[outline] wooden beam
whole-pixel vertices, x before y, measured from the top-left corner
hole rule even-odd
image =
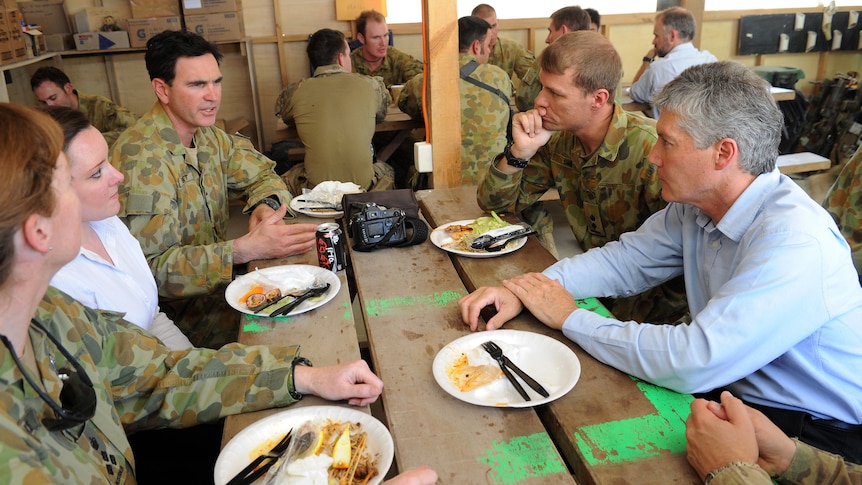
[[[431,184],[434,188],[447,188],[461,185],[461,128],[458,61],[458,34],[456,0],[423,0],[424,21],[423,25],[425,42],[423,47],[426,64],[425,77],[426,90],[425,95],[427,115],[426,136],[432,146],[433,168]]]
[[[693,45],[700,48],[703,23],[704,19],[705,0],[681,0],[680,5],[690,11],[693,15],[695,19],[695,24],[698,26],[695,31],[695,34],[692,40]]]

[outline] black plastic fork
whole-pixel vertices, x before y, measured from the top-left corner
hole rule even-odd
[[[509,360],[503,353],[501,348],[494,341],[488,341],[482,344],[483,349],[485,350],[497,361],[504,373],[519,393],[525,400],[530,401],[530,397],[509,371],[510,368],[513,371],[527,383],[531,388],[544,397],[549,397],[548,391],[534,379]]]
[[[292,428],[270,451],[259,456],[255,459],[232,478],[226,485],[248,485],[252,483],[267,472],[284,452],[290,444],[293,432]]]

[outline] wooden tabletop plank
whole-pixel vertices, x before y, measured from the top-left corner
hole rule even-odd
[[[685,457],[684,423],[691,397],[638,381],[619,371],[599,362],[557,331],[550,329],[536,320],[529,312],[525,312],[506,324],[505,328],[529,331],[553,337],[569,346],[577,355],[582,367],[580,380],[573,390],[561,398],[536,410],[580,483],[701,483]],[[498,286],[503,279],[532,271],[541,271],[556,261],[532,235],[525,246],[513,253],[496,258],[480,259],[452,255],[452,259],[467,289],[471,291],[480,286]],[[416,192],[423,214],[433,227],[457,220],[472,219],[485,214],[476,203],[476,187],[461,187]]]
[[[346,271],[337,272],[342,287],[333,299],[319,308],[291,317],[274,319],[243,315],[238,342],[251,345],[300,345],[302,356],[309,358],[315,366],[332,365],[354,361],[361,357],[351,304],[350,293]],[[222,446],[240,431],[255,421],[279,411],[310,405],[348,405],[344,403],[335,403],[311,395],[287,408],[274,409],[232,416],[226,418]],[[282,259],[253,261],[249,263],[249,270],[287,264],[297,264],[318,265],[316,250],[304,254]],[[326,222],[326,220],[300,215],[295,222],[311,223]],[[350,407],[370,412],[368,407]]]
[[[470,332],[461,322],[456,302],[466,291],[448,256],[427,241],[423,244],[404,248],[389,248],[367,253],[351,251],[351,263],[368,335],[369,345],[376,372],[384,380],[383,404],[388,426],[394,438],[398,468],[402,470],[424,465],[435,469],[445,484],[490,483],[575,483],[534,410],[477,406],[463,402],[444,392],[435,381],[432,372],[433,358],[446,344]]]

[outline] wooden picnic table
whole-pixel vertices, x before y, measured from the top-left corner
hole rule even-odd
[[[325,305],[299,315],[274,319],[245,315],[241,317],[239,343],[254,345],[301,345],[301,355],[310,359],[315,366],[332,365],[354,361],[360,358],[360,349],[352,310],[349,286],[345,270],[337,273],[342,284],[338,294]],[[222,443],[223,448],[233,436],[253,422],[280,411],[311,405],[339,405],[314,396],[309,396],[287,408],[273,409],[226,417]],[[304,254],[281,259],[253,261],[249,263],[248,270],[288,264],[303,264],[318,266],[316,250]],[[313,218],[300,214],[294,222],[311,223],[331,222],[331,220]],[[370,413],[369,407],[357,408]]]

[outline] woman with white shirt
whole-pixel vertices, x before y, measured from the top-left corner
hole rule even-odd
[[[160,339],[171,349],[180,350],[192,347],[191,342],[158,307],[158,294],[155,280],[139,244],[117,216],[119,209],[118,187],[124,176],[112,166],[108,159],[108,146],[102,135],[80,111],[63,107],[47,107],[43,110],[58,121],[64,132],[64,149],[70,164],[72,188],[81,202],[82,243],[78,256],[57,272],[51,281],[51,285],[67,293],[80,302],[95,309],[125,313],[125,319],[147,330]]]

